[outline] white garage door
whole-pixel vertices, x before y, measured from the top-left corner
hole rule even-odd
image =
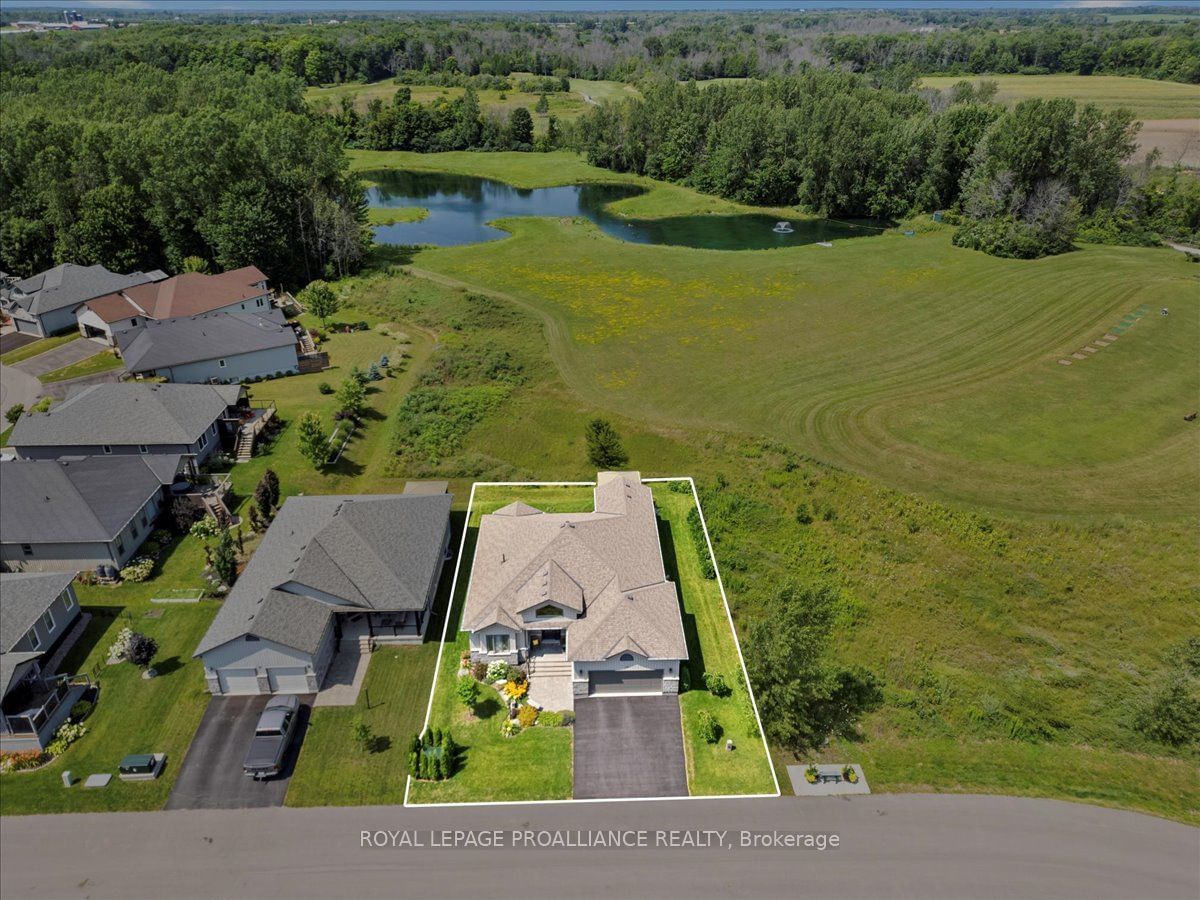
[[[301,694],[309,692],[308,681],[305,667],[276,667],[268,669],[269,684],[271,692]]]
[[[260,693],[256,671],[252,668],[226,668],[218,670],[219,683],[222,693],[229,694],[255,694]]]
[[[593,696],[611,694],[631,694],[662,693],[663,670],[640,671],[631,670],[621,671],[612,671],[598,670],[589,673],[589,695]]]

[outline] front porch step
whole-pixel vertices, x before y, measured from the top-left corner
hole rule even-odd
[[[547,660],[534,657],[530,661],[530,674],[541,676],[563,676],[570,675],[572,671],[572,663],[568,660]]]

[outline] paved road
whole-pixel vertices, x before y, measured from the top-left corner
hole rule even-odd
[[[605,697],[576,700],[573,751],[573,796],[580,799],[595,798],[678,797],[688,795],[679,702],[677,694],[656,696]]]
[[[41,391],[42,386],[36,377],[11,366],[0,365],[0,412],[6,411],[18,402],[28,408],[35,403]],[[8,428],[7,421],[0,428]]]
[[[242,765],[259,717],[270,695],[249,696],[212,697],[185,759],[167,803],[167,810],[224,809],[282,806],[307,725],[313,696],[305,695],[297,730],[280,777],[257,781],[242,774]]]
[[[1062,802],[1011,798],[938,795],[877,795],[847,799],[595,803],[466,809],[336,808],[103,814],[5,819],[0,834],[0,893],[8,900],[25,897],[482,897],[514,892],[523,898],[752,898],[984,898],[1193,899],[1200,895],[1198,830],[1146,816]],[[655,848],[658,830],[719,828],[740,844],[740,831],[837,834],[838,848]],[[511,830],[594,829],[646,829],[651,846],[645,849],[511,849]],[[446,829],[502,829],[506,839],[502,849],[443,849],[430,847],[431,832]],[[413,829],[426,848],[361,847],[361,831]]]
[[[92,357],[103,351],[105,347],[101,342],[80,338],[61,345],[15,364],[14,367],[32,376],[38,376]]]

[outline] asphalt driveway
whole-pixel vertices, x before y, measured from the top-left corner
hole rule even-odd
[[[269,695],[211,697],[200,725],[184,760],[178,777],[167,802],[166,809],[234,809],[282,806],[308,722],[313,695],[303,695],[297,731],[279,777],[259,782],[242,774],[242,764],[259,716],[269,699]]]
[[[688,795],[679,702],[676,695],[577,698],[575,702],[573,793],[574,799],[647,797],[682,797]]]
[[[36,335],[13,331],[0,334],[0,354],[14,350],[40,339]]]
[[[103,343],[83,338],[78,338],[17,363],[12,366],[30,375],[38,376],[90,358],[105,350]]]

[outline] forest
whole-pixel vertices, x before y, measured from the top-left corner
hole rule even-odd
[[[0,270],[28,276],[59,262],[98,263],[119,271],[159,268],[178,272],[186,256],[199,256],[221,270],[254,263],[285,285],[354,271],[368,245],[362,185],[348,171],[337,129],[328,118],[311,113],[302,100],[299,81],[266,71],[249,76],[215,64],[183,68],[171,73],[143,64],[131,64],[112,71],[51,70],[37,75],[5,75],[0,83],[8,136],[0,150]]]
[[[923,75],[973,73],[1040,73],[1119,74],[1200,83],[1200,21],[1176,23],[1132,21],[1114,23],[1086,11],[1050,13],[946,10],[722,13],[626,13],[597,15],[361,17],[334,25],[286,26],[287,17],[259,20],[190,18],[182,24],[151,20],[100,34],[23,35],[21,40],[3,42],[1,59],[7,71],[50,67],[110,69],[138,61],[167,71],[213,61],[248,73],[262,66],[302,78],[309,85],[386,79],[410,72],[501,76],[520,71],[546,76],[633,81],[654,73],[681,80],[765,76],[794,72],[802,63],[845,66],[895,84]]]

